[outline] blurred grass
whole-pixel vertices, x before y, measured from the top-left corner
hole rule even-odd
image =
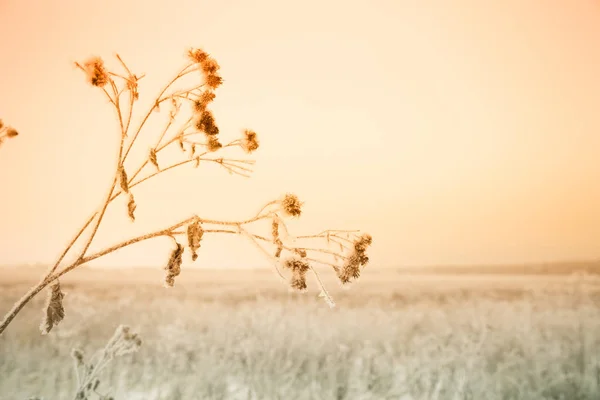
[[[339,288],[331,275],[324,278],[339,307],[332,310],[315,294],[319,292],[312,281],[311,293],[291,294],[267,271],[183,271],[173,289],[161,288],[161,270],[80,270],[64,281],[66,318],[48,337],[40,336],[38,328],[44,298],[40,298],[28,305],[0,339],[0,399],[25,399],[33,394],[50,399],[71,399],[74,382],[71,369],[70,348],[79,347],[89,353],[103,346],[118,324],[129,324],[145,340],[140,353],[119,360],[106,372],[102,386],[118,399],[529,399],[600,399],[600,283],[596,277],[587,276],[574,280],[568,277],[409,275],[388,271],[369,271],[349,292]],[[34,276],[4,273],[0,278],[0,311],[4,312],[24,292]]]

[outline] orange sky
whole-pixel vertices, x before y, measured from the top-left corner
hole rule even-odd
[[[377,266],[544,261],[600,257],[600,5],[596,0],[422,1],[389,0],[284,2],[275,0],[154,2],[150,1],[0,0],[0,117],[19,129],[21,135],[0,147],[1,206],[0,211],[0,264],[52,261],[98,203],[110,184],[118,137],[112,108],[71,64],[97,54],[113,67],[112,53],[118,52],[137,73],[147,73],[140,85],[141,99],[147,102],[183,63],[186,48],[202,47],[217,58],[225,81],[212,108],[224,138],[236,138],[243,127],[257,130],[261,143],[254,175],[249,181],[214,167],[180,169],[138,188],[137,223],[130,224],[122,202],[116,201],[99,233],[99,246],[175,222],[196,212],[203,217],[242,218],[256,212],[263,203],[291,190],[306,202],[303,217],[291,226],[300,233],[319,231],[323,228],[362,229],[374,235],[371,260]],[[196,265],[227,266],[266,265],[262,255],[242,238],[207,238]],[[98,263],[104,265],[163,265],[173,244],[165,238],[124,250]],[[147,147],[140,147],[137,160],[146,155]]]

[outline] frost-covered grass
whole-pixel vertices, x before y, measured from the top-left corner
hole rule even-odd
[[[146,273],[145,280],[114,284],[107,272],[83,272],[63,284],[67,293],[64,303],[68,317],[45,338],[38,333],[42,299],[28,306],[0,339],[0,399],[26,399],[34,394],[49,399],[71,399],[75,384],[69,350],[77,346],[89,352],[101,348],[119,324],[128,324],[143,337],[143,346],[138,353],[119,359],[106,371],[101,385],[117,399],[519,399],[600,399],[600,290],[594,279],[578,291],[568,278],[468,277],[427,278],[374,273],[349,291],[331,290],[339,306],[331,311],[313,292],[305,294],[289,293],[271,275],[260,273],[197,273],[193,278],[183,270],[178,286],[168,290],[161,287],[160,273]],[[6,309],[24,289],[25,283],[8,282],[4,274],[0,280],[0,309]]]

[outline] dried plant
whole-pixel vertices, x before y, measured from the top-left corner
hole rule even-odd
[[[133,112],[139,98],[138,85],[143,76],[133,73],[120,56],[115,55],[121,70],[117,72],[109,69],[101,58],[95,57],[77,66],[85,75],[87,81],[105,96],[115,110],[119,126],[119,143],[113,181],[98,210],[89,217],[43,278],[24,295],[8,312],[0,323],[0,335],[26,304],[42,290],[50,286],[49,300],[44,313],[42,332],[46,333],[62,320],[64,313],[59,278],[76,268],[98,258],[133,244],[159,237],[168,237],[174,240],[176,245],[166,263],[165,287],[173,286],[181,270],[185,247],[176,237],[186,236],[191,259],[196,262],[203,237],[208,234],[224,234],[243,235],[255,244],[274,264],[274,269],[282,280],[287,281],[292,289],[302,291],[307,289],[306,275],[309,271],[313,273],[320,288],[320,294],[333,308],[334,302],[324,287],[314,265],[332,267],[342,283],[346,284],[359,277],[360,270],[368,261],[365,251],[372,241],[370,236],[353,231],[326,230],[314,235],[294,236],[288,231],[284,218],[301,216],[303,204],[296,195],[289,193],[264,205],[257,214],[240,221],[223,221],[192,215],[175,224],[93,251],[91,247],[108,208],[121,194],[128,197],[126,213],[131,221],[135,221],[136,202],[134,192],[137,186],[165,172],[190,164],[197,167],[202,163],[213,163],[233,174],[248,177],[252,170],[253,160],[235,158],[221,154],[238,146],[248,155],[259,148],[258,134],[252,130],[244,129],[240,138],[225,143],[210,107],[216,97],[215,92],[223,83],[217,62],[204,50],[192,49],[187,52],[188,62],[160,92],[134,129],[132,122]],[[128,157],[151,115],[167,108],[169,119],[154,145],[149,149],[147,159],[134,168]],[[181,150],[182,160],[170,164],[160,158],[164,149],[177,145]],[[263,220],[271,220],[271,237],[254,233],[250,227]],[[174,87],[193,77],[202,79],[181,88]],[[64,263],[67,254],[75,253],[74,262]],[[290,256],[281,264],[282,252]],[[81,250],[74,250],[77,243],[81,244]],[[176,121],[184,121],[175,129]],[[304,246],[298,246],[299,241],[305,242]]]
[[[88,400],[95,398],[102,400],[112,400],[113,398],[106,394],[100,393],[100,385],[101,383],[100,374],[112,360],[118,357],[137,352],[141,346],[142,342],[138,334],[131,332],[129,327],[121,325],[116,330],[112,337],[107,343],[104,348],[92,355],[87,362],[85,361],[84,352],[78,349],[73,349],[71,353],[73,360],[77,386],[73,400]]]
[[[19,135],[18,131],[14,128],[12,126],[6,125],[0,118],[0,145],[2,145],[5,140],[8,139],[13,138]]]

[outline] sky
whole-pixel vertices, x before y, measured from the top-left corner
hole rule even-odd
[[[73,63],[97,54],[111,67],[118,67],[113,54],[118,53],[136,74],[147,74],[140,82],[140,104],[134,115],[135,124],[164,83],[186,63],[185,51],[198,46],[216,58],[225,81],[212,106],[223,140],[237,138],[245,127],[258,132],[261,148],[251,156],[257,162],[251,179],[231,175],[214,166],[173,170],[136,188],[137,222],[129,222],[124,201],[112,204],[91,249],[95,251],[146,231],[159,229],[196,213],[205,218],[241,219],[254,214],[265,203],[291,191],[305,203],[301,219],[290,221],[290,229],[299,234],[316,233],[324,229],[360,229],[372,234],[371,264],[378,267],[451,264],[495,264],[600,258],[600,2],[593,0],[422,1],[391,0],[283,2],[275,0],[159,1],[0,0],[0,118],[19,129],[20,136],[0,146],[0,264],[52,263],[88,216],[99,206],[111,183],[119,137],[113,110],[96,88],[91,87]],[[210,236],[204,240],[196,267],[267,266],[269,261],[243,237]],[[124,249],[93,264],[164,266],[173,242],[163,237]],[[162,122],[157,115],[147,126],[149,139],[132,153],[131,166],[142,161]]]

